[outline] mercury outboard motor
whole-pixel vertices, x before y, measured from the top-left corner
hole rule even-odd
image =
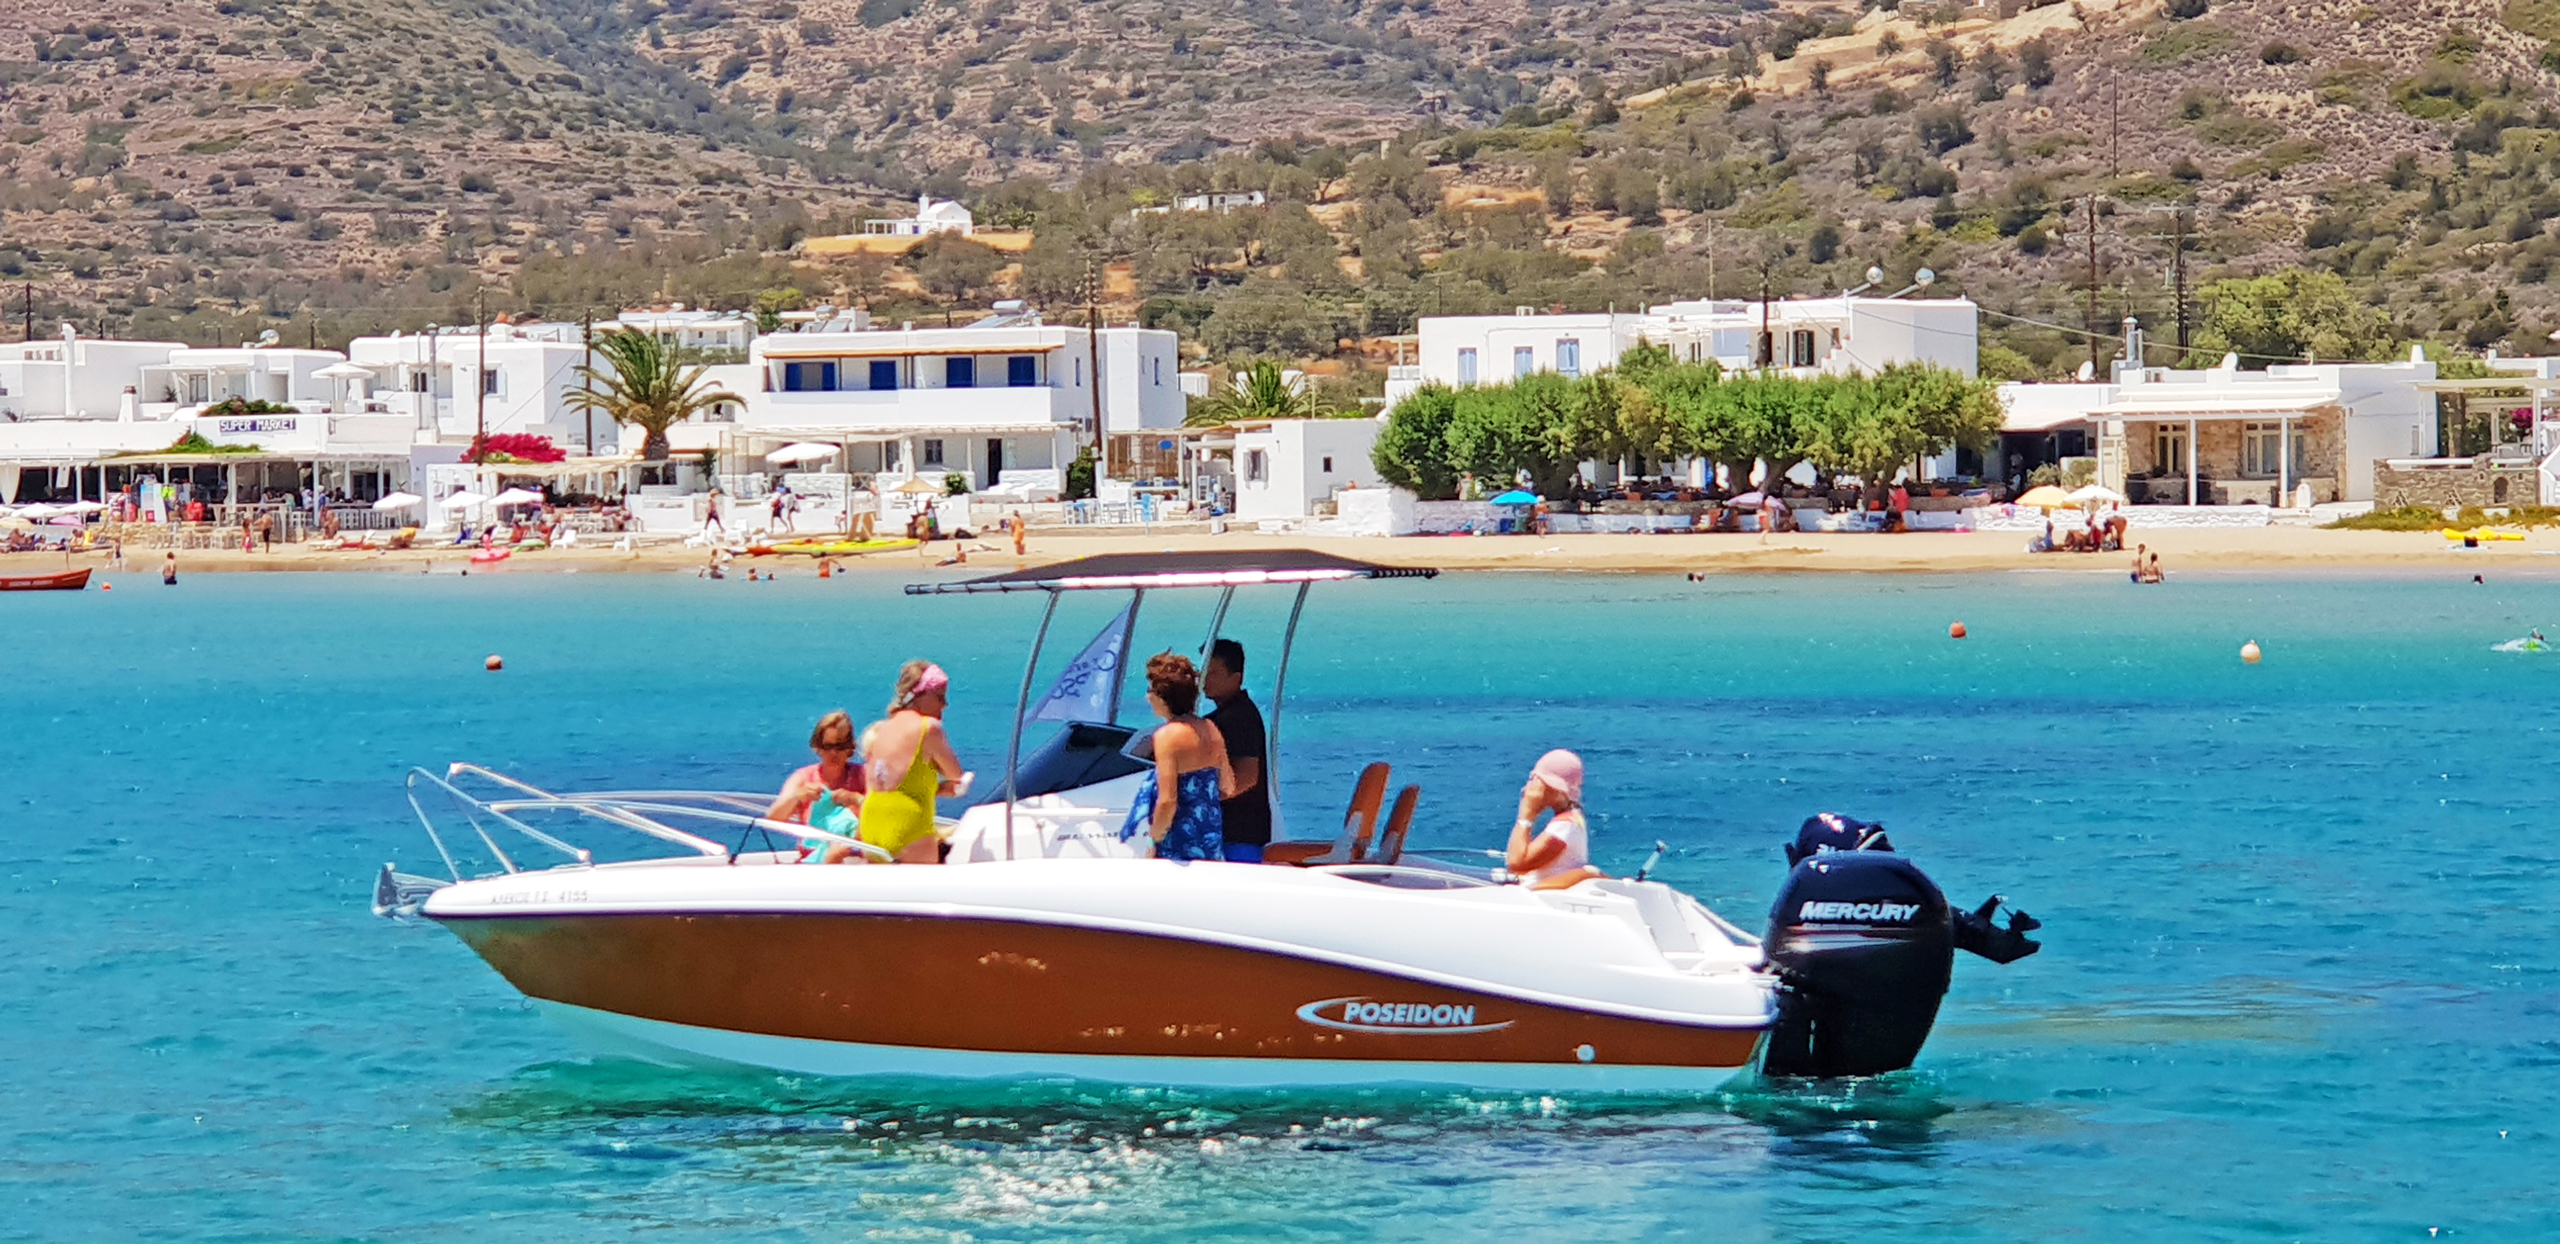
[[[1952,911],[1940,888],[1909,860],[1893,853],[1882,826],[1828,813],[1809,818],[1786,851],[1792,868],[1773,908],[1763,950],[1781,978],[1778,1015],[1762,1065],[1771,1076],[1837,1077],[1881,1074],[1911,1066],[1929,1034],[1951,977],[1954,950],[1963,949],[2004,964],[2037,952],[2041,945],[2024,935],[2041,925],[2024,912],[2013,912],[2006,927],[1993,921],[2003,899],[1996,895],[1974,911]]]

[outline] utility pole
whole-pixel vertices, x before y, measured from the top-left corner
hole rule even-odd
[[[1761,330],[1759,337],[1760,366],[1765,369],[1774,366],[1776,353],[1771,324],[1771,259],[1764,250],[1761,266],[1760,310],[1761,314]]]
[[[2190,343],[2185,255],[2187,247],[2188,212],[2183,206],[2174,213],[2173,285],[2174,289],[2176,342],[2180,349],[2181,362]]]
[[[2088,270],[2087,305],[2086,323],[2090,346],[2090,360],[2093,379],[2100,379],[2101,345],[2097,331],[2098,315],[2097,222],[2096,210],[2097,195],[2093,192],[2086,199],[2087,232],[2086,245]]]
[[[1101,278],[1096,260],[1088,256],[1086,285],[1088,320],[1089,376],[1094,436],[1096,496],[1099,497],[1099,481],[1107,472],[1107,448],[1105,444],[1098,347],[1098,298]]]
[[[1708,301],[1713,302],[1717,295],[1716,246],[1716,236],[1717,222],[1711,218],[1706,224],[1707,240],[1706,254],[1707,262],[1707,285]]]
[[[33,338],[33,281],[31,277],[24,284],[24,307],[23,340],[32,342]]]
[[[584,353],[581,374],[581,386],[583,391],[591,394],[593,390],[592,364],[593,360],[593,310],[590,306],[582,315],[582,342]],[[584,405],[585,422],[586,452],[591,457],[595,455],[593,436],[594,430],[594,408],[591,402]]]
[[[476,433],[474,445],[475,461],[486,461],[486,426],[485,409],[488,390],[487,352],[488,332],[485,291],[477,297],[478,362],[475,383],[475,403]]]

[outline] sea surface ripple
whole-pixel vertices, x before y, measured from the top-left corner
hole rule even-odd
[[[1382,758],[1425,789],[1416,845],[1497,846],[1528,762],[1558,744],[1588,757],[1598,864],[1623,873],[1665,840],[1661,876],[1756,929],[1783,873],[1778,844],[1815,810],[1876,818],[1964,904],[1998,891],[2046,921],[2046,951],[2012,967],[1960,961],[1938,1033],[1912,1072],[1817,1091],[1739,1083],[1710,1098],[1635,1099],[1423,1092],[1203,1094],[1060,1083],[977,1088],[666,1071],[586,1056],[444,932],[367,913],[374,870],[433,860],[400,794],[405,770],[468,758],[553,788],[766,788],[800,762],[809,722],[832,707],[874,715],[901,659],[930,655],[953,671],[959,750],[992,775],[1038,601],[904,598],[892,576],[750,584],[654,576],[189,576],[176,588],[116,575],[117,591],[0,597],[11,657],[11,763],[1,768],[0,1235],[49,1240],[782,1240],[1677,1238],[1749,1241],[2550,1239],[2560,1235],[2560,858],[2552,718],[2560,655],[2494,649],[2560,617],[2560,579],[2464,574],[2372,578],[2187,576],[2147,589],[2110,575],[1682,578],[1490,574],[1318,587],[1289,676],[1281,787],[1292,819],[1321,833],[1360,764]],[[1208,596],[1151,597],[1137,650],[1198,649]],[[1226,629],[1250,643],[1266,699],[1286,597],[1240,597]],[[1061,607],[1053,661],[1103,624],[1116,602],[1078,598]]]

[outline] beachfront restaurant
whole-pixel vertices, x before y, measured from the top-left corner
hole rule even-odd
[[[2129,369],[2121,374],[2114,400],[2096,408],[2098,480],[2138,504],[2304,508],[2314,504],[2371,499],[2376,462],[2413,451],[2434,433],[2433,402],[2417,387],[2434,379],[2434,365],[2417,358],[2405,363],[2278,366],[2262,372],[2241,372],[2226,358],[2225,366],[2203,371]]]
[[[235,526],[254,512],[273,514],[279,539],[320,522],[320,510],[300,503],[305,488],[340,499],[325,507],[349,530],[402,525],[402,513],[373,511],[371,502],[406,485],[412,465],[411,427],[399,417],[297,413],[146,421],[63,421],[9,425],[0,431],[0,491],[8,502],[104,500],[130,490],[145,521],[170,522],[198,500],[205,504],[207,525]],[[186,442],[191,433],[203,446]]]

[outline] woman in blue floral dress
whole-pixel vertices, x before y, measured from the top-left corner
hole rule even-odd
[[[1153,840],[1157,858],[1184,860],[1221,860],[1223,856],[1221,800],[1238,793],[1237,782],[1218,727],[1196,714],[1200,693],[1197,670],[1186,657],[1164,652],[1150,659],[1147,668],[1150,706],[1166,722],[1153,733],[1154,767],[1145,774],[1122,831],[1124,842],[1144,832]]]

